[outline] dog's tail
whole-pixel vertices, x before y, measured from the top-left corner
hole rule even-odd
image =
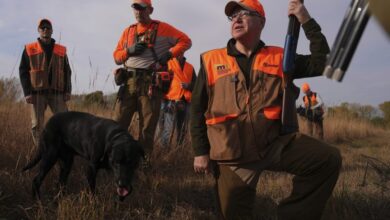
[[[22,170],[22,172],[23,172],[32,168],[38,164],[42,157],[42,150],[44,149],[45,141],[44,143],[43,132],[40,136],[39,143],[37,150],[33,157]]]

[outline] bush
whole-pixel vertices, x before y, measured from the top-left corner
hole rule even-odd
[[[21,87],[19,81],[16,77],[11,77],[13,78],[0,78],[0,103],[9,102],[14,102],[18,101],[21,97],[22,92]]]
[[[86,106],[96,105],[104,107],[106,106],[106,103],[104,99],[103,92],[101,91],[97,91],[90,93],[86,95],[85,95],[84,99],[84,103],[82,103]]]
[[[384,116],[384,120],[389,128],[390,126],[390,101],[386,101],[388,102],[385,102],[379,105],[380,110],[383,112]]]

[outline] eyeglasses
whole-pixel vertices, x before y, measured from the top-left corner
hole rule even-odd
[[[228,16],[228,20],[231,21],[235,20],[236,19],[241,18],[245,16],[254,16],[261,17],[258,13],[249,11],[247,10],[241,10],[234,12],[232,15]]]

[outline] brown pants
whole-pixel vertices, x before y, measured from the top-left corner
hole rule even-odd
[[[61,112],[65,112],[68,111],[68,110],[63,94],[35,94],[37,95],[33,95],[33,99],[34,103],[31,108],[32,130],[32,134],[34,143],[37,147],[39,136],[43,129],[44,123],[44,115],[48,105],[53,114]]]
[[[144,148],[146,154],[150,155],[153,149],[154,141],[154,136],[159,117],[161,98],[157,96],[150,98],[149,96],[143,95],[131,94],[126,91],[120,99],[118,99],[115,105],[114,120],[120,123],[123,127],[128,129],[134,114],[137,111],[139,115],[139,140],[141,144]]]
[[[302,134],[298,134],[294,140],[284,148],[280,156],[280,160],[268,165],[265,167],[259,162],[233,166],[223,165],[219,165],[219,174],[217,177],[217,185],[220,210],[225,219],[255,219],[253,210],[256,193],[256,188],[260,175],[263,170],[279,171],[287,172],[295,175],[293,182],[293,189],[290,196],[281,201],[277,209],[278,219],[308,219],[313,220],[321,218],[322,212],[328,199],[331,195],[338,178],[342,160],[340,155],[339,150],[323,142]],[[255,215],[260,216],[260,211]]]
[[[317,138],[323,140],[324,133],[323,130],[323,120],[317,121],[312,121],[306,120],[307,122],[307,124],[309,135]]]

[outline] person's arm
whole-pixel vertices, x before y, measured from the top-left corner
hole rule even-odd
[[[185,86],[182,85],[182,86],[184,89],[192,92],[196,81],[196,76],[195,71],[193,68],[192,78],[190,83]]]
[[[195,84],[194,88],[192,92],[191,104],[190,115],[190,129],[192,141],[192,145],[194,152],[194,168],[195,172],[202,173],[209,173],[209,156],[210,146],[209,141],[207,135],[207,127],[205,122],[206,120],[204,114],[207,109],[208,103],[208,98],[206,84],[206,77],[203,65],[201,65]]]
[[[204,114],[206,112],[208,103],[208,97],[206,85],[205,73],[203,67],[201,67],[194,88],[192,92],[191,105],[190,113],[191,129],[192,146],[194,151],[195,156],[209,154],[210,146],[209,141],[207,135],[207,131],[206,120]]]
[[[310,49],[311,55],[301,55],[297,54],[296,59],[295,66],[295,70],[293,76],[294,79],[308,77],[318,76],[322,75],[325,66],[327,54],[330,52],[329,46],[325,37],[322,33],[320,27],[316,21],[312,18],[310,16],[305,6],[298,0],[290,0],[289,10],[289,14],[295,15],[301,24],[305,34],[307,38],[310,42]]]
[[[159,24],[159,28],[161,28],[161,35],[165,36],[171,39],[173,43],[173,45],[169,50],[170,54],[171,52],[172,57],[177,57],[180,55],[184,54],[185,51],[191,48],[192,44],[192,42],[190,38],[184,33],[172,26],[166,23],[162,22]]]
[[[126,43],[130,26],[123,31],[123,32],[118,42],[115,50],[114,51],[113,56],[116,64],[119,65],[123,64],[128,58],[129,56],[128,52],[126,47],[124,47],[125,43]]]
[[[31,96],[32,89],[30,77],[29,71],[30,73],[30,62],[26,49],[24,49],[21,60],[19,68],[19,76],[23,91],[25,97]]]

